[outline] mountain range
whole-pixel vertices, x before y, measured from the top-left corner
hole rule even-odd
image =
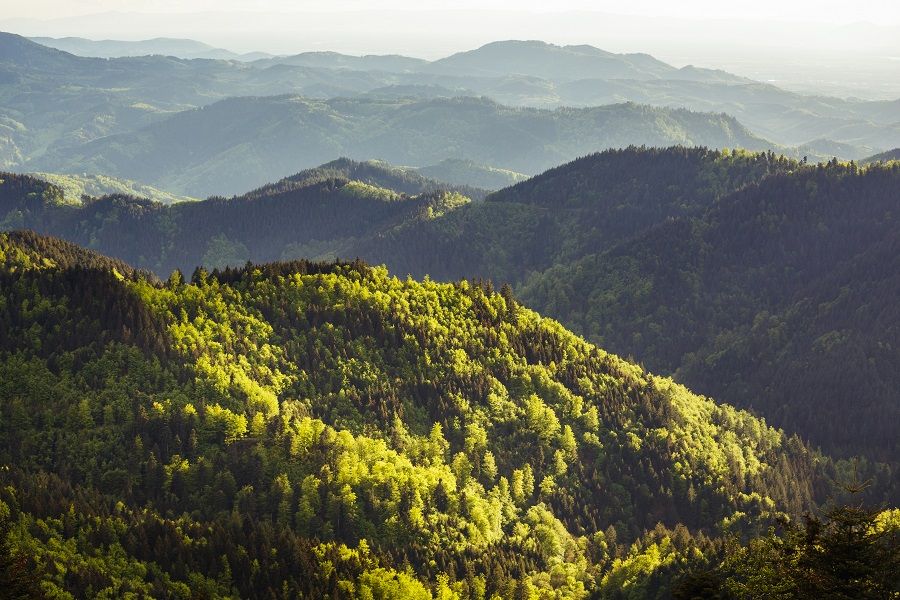
[[[423,158],[385,151],[369,139],[370,131],[360,132],[361,138],[326,140],[331,153],[296,157],[279,172],[270,171],[253,181],[231,180],[216,188],[210,181],[223,172],[239,172],[239,139],[209,148],[195,148],[188,172],[153,180],[129,165],[130,153],[150,163],[164,161],[167,150],[151,147],[159,128],[178,128],[182,121],[201,118],[195,113],[177,114],[237,96],[224,106],[240,110],[231,117],[254,119],[253,102],[284,115],[283,94],[331,107],[340,101],[385,103],[390,117],[375,112],[376,119],[389,121],[421,118],[420,105],[430,102],[451,106],[460,97],[487,97],[505,107],[559,108],[566,115],[574,107],[592,108],[631,102],[656,108],[642,108],[636,135],[624,143],[738,145],[742,140],[705,132],[725,113],[738,120],[728,127],[753,138],[751,149],[770,148],[815,161],[832,157],[860,159],[900,144],[900,102],[871,102],[799,95],[721,72],[686,67],[679,70],[644,54],[614,54],[586,46],[556,46],[540,42],[499,42],[432,62],[397,56],[352,56],[323,52],[245,62],[151,56],[101,59],[74,56],[11,34],[1,34],[0,51],[0,167],[28,171],[85,171],[65,163],[68,156],[84,158],[92,173],[137,180],[181,194],[206,196],[211,193],[231,195],[344,154],[359,159],[379,158],[419,168],[448,159],[485,164],[530,175],[583,154],[623,143],[605,132],[577,131],[582,140],[565,138],[573,133],[563,130],[558,144],[562,150],[527,161],[486,146],[455,148],[452,144]],[[435,115],[444,122],[428,121],[435,129],[418,132],[438,147],[448,125],[469,116],[465,112]],[[709,123],[685,130],[676,117],[656,118],[683,109],[700,112]],[[325,124],[339,130],[359,115],[323,108]],[[536,119],[541,141],[554,137],[544,119]],[[289,130],[306,117],[294,115],[276,127]],[[276,139],[272,143],[282,151],[295,151],[290,145]],[[197,142],[179,138],[178,145]]]
[[[231,190],[252,188],[276,179],[299,166],[314,166],[342,154],[358,160],[375,157],[397,164],[426,166],[449,158],[462,157],[512,171],[534,173],[599,148],[617,147],[635,143],[659,146],[676,144],[762,149],[768,146],[728,116],[626,104],[591,108],[546,110],[505,107],[483,97],[424,100],[406,99],[388,100],[341,98],[323,101],[296,96],[232,98],[198,109],[182,112],[133,132],[107,136],[74,148],[52,149],[37,163],[50,172],[84,171],[113,174],[193,196],[228,195]]]
[[[134,41],[118,40],[94,40],[77,37],[54,38],[48,37],[29,37],[30,40],[42,45],[64,51],[78,56],[108,58],[133,57],[153,55],[169,56],[187,59],[205,59],[251,61],[267,58],[272,55],[262,52],[239,54],[191,39],[161,38]]]
[[[448,280],[475,276],[510,283],[524,301],[622,356],[632,356],[656,372],[673,375],[698,391],[746,408],[840,456],[863,454],[889,461],[897,452],[897,418],[893,379],[900,316],[888,301],[896,287],[894,215],[899,172],[896,162],[863,168],[834,162],[812,165],[771,154],[676,148],[662,150],[634,148],[591,155],[482,198],[477,190],[453,189],[383,163],[335,162],[241,196],[168,206],[116,195],[75,207],[59,205],[54,187],[25,177],[9,176],[1,187],[5,228],[28,227],[87,245],[162,274],[202,263],[214,268],[275,259],[355,257],[388,265],[393,272]]]
[[[390,54],[351,55],[322,50],[287,56],[233,53],[184,38],[131,41],[27,38],[0,32],[0,599],[91,598],[340,598],[350,600],[567,600],[823,598],[899,598],[900,561],[900,370],[900,101],[868,101],[796,94],[723,71],[673,66],[645,53],[614,54],[591,46],[507,40],[433,60]],[[360,32],[391,17],[365,10],[340,14]],[[426,12],[464,40],[451,11]],[[260,10],[273,38],[286,25]]]

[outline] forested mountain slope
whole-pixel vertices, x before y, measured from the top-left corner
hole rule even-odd
[[[876,155],[871,156],[867,158],[861,162],[868,164],[876,162],[886,162],[894,160],[900,160],[900,148],[896,148]]]
[[[138,180],[175,192],[197,196],[228,195],[273,181],[301,167],[311,167],[340,156],[363,160],[376,157],[394,164],[422,166],[461,157],[519,172],[536,173],[576,157],[606,148],[640,144],[663,146],[674,144],[763,149],[772,146],[726,115],[624,104],[578,109],[539,110],[510,108],[484,98],[392,99],[343,98],[323,100],[294,96],[231,98],[199,109],[182,112],[136,131],[105,137],[82,145],[49,151],[31,170],[97,172]]]
[[[480,198],[482,192],[463,187],[441,192],[441,185],[409,172],[378,163],[341,160],[308,170],[229,200],[215,198],[199,203],[166,207],[143,200],[116,195],[77,207],[60,207],[60,189],[22,176],[8,175],[0,186],[0,221],[6,229],[25,227],[60,236],[166,275],[174,268],[190,269],[194,264],[219,264],[205,261],[214,237],[245,248],[229,264],[297,257],[314,258],[321,255],[360,256],[389,264],[398,271],[444,279],[477,276],[518,283],[529,273],[605,249],[669,217],[699,213],[721,195],[774,172],[796,168],[798,163],[769,154],[723,153],[702,149],[675,148],[664,150],[632,148],[589,156],[490,196],[490,200],[469,205],[459,194]],[[425,205],[438,201],[429,213]]]
[[[523,299],[614,351],[636,357],[651,370],[672,374],[695,389],[755,410],[778,425],[803,434],[833,452],[858,452],[896,462],[900,449],[897,365],[900,361],[900,270],[896,216],[900,201],[900,165],[860,168],[832,163],[791,173],[773,175],[720,200],[700,217],[667,221],[612,249],[533,276],[519,289]]]
[[[532,271],[540,271],[611,247],[667,219],[700,214],[714,204],[718,198],[770,174],[800,168],[800,163],[770,153],[722,152],[701,148],[674,147],[665,149],[631,147],[589,155],[492,194],[484,201],[450,213],[435,221],[402,228],[362,241],[358,254],[373,262],[385,262],[396,271],[447,279],[469,276],[477,276],[518,284]]]
[[[14,561],[0,566],[21,585],[38,576],[50,595],[189,597],[324,597],[582,597],[663,593],[688,565],[718,553],[715,540],[723,531],[754,532],[778,511],[797,513],[825,494],[836,466],[747,413],[715,403],[600,350],[520,305],[509,293],[474,283],[443,284],[399,279],[359,263],[281,263],[210,273],[198,269],[189,282],[174,274],[166,283],[67,243],[29,233],[0,234],[0,284],[6,293],[0,306],[0,514]]]
[[[124,197],[106,198],[79,208],[59,207],[48,189],[13,176],[0,186],[0,222],[5,228],[30,227],[87,245],[166,276],[173,269],[288,258],[359,257],[373,263],[386,263],[393,272],[445,280],[476,276],[512,284],[522,299],[606,348],[635,359],[656,373],[673,374],[699,391],[756,411],[771,421],[839,455],[860,454],[896,463],[898,452],[896,373],[898,343],[894,219],[900,186],[897,166],[809,165],[767,154],[676,148],[662,150],[634,148],[588,156],[472,203],[455,192],[429,192],[407,196],[347,178],[355,177],[416,192],[430,189],[382,166],[342,161],[236,198],[165,207]]]
[[[301,257],[328,257],[352,255],[359,237],[368,237],[412,221],[432,219],[469,202],[469,198],[416,175],[353,161],[339,161],[319,169],[302,172],[293,177],[233,199],[211,198],[204,201],[167,205],[128,196],[107,196],[77,205],[66,204],[61,188],[28,176],[4,174],[0,177],[0,229],[31,228],[60,236],[83,245],[99,249],[161,274],[196,263],[211,267],[242,264],[250,259],[267,260]],[[342,176],[349,171],[367,180],[385,179],[407,189],[434,190],[411,196]]]
[[[271,195],[299,187],[304,187],[315,181],[330,179],[346,179],[408,195],[416,195],[441,191],[454,191],[473,199],[481,200],[488,194],[487,190],[472,186],[460,181],[451,181],[451,176],[443,180],[439,177],[429,178],[429,174],[420,169],[394,166],[386,162],[377,160],[357,161],[345,158],[341,158],[284,178],[275,183],[266,185],[240,196],[242,198],[250,198],[262,195]]]

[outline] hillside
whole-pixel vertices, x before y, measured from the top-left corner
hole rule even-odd
[[[0,282],[7,294],[0,308],[0,520],[11,533],[4,542],[27,569],[12,572],[19,585],[40,578],[46,595],[167,597],[201,593],[221,597],[341,597],[475,598],[549,595],[560,598],[660,593],[694,561],[717,556],[715,539],[725,531],[754,532],[778,511],[801,512],[828,488],[823,477],[838,467],[746,413],[715,403],[598,349],[521,305],[508,293],[466,281],[450,284],[399,279],[359,263],[277,263],[211,273],[199,269],[188,282],[176,274],[165,283],[65,242],[21,232],[0,235]]]
[[[505,169],[500,169],[487,165],[478,164],[470,160],[458,159],[446,159],[434,165],[420,167],[417,171],[421,174],[434,179],[458,185],[469,185],[488,190],[497,190],[527,179],[526,175]]]
[[[44,173],[31,173],[34,177],[44,180],[62,189],[66,203],[79,204],[84,196],[97,197],[109,195],[127,195],[139,197],[166,204],[188,201],[196,201],[197,198],[176,195],[156,188],[133,181],[119,179],[103,175]]]
[[[896,363],[900,344],[896,295],[894,218],[900,174],[896,164],[865,169],[833,162],[814,166],[764,155],[729,154],[673,149],[665,151],[635,149],[586,157],[489,196],[484,203],[463,207],[436,220],[398,229],[368,240],[353,254],[387,264],[396,271],[450,279],[467,274],[511,282],[525,301],[614,352],[633,357],[654,372],[673,374],[693,389],[754,410],[777,425],[801,434],[835,454],[860,454],[896,462],[898,430]]]
[[[499,282],[520,283],[530,274],[610,248],[667,219],[702,213],[722,196],[773,173],[797,169],[800,163],[770,153],[722,152],[701,148],[676,147],[664,149],[634,147],[589,155],[487,196],[486,201],[456,210],[436,220],[394,230],[382,236],[366,239],[355,254],[373,262],[386,262],[393,270],[445,279],[472,276],[487,277]]]
[[[249,260],[274,260],[307,257],[323,259],[352,255],[359,239],[374,236],[407,223],[434,219],[471,201],[455,189],[426,179],[418,175],[372,163],[339,160],[231,199],[216,197],[201,201],[166,205],[141,198],[119,195],[107,196],[75,205],[67,204],[62,188],[29,176],[0,173],[0,229],[31,228],[85,245],[163,274],[201,264],[210,267],[240,265]],[[421,193],[410,195],[365,182],[378,181]]]
[[[886,162],[894,160],[900,160],[900,148],[897,148],[875,155],[866,158],[865,160],[861,161],[864,164],[869,164],[877,162]]]
[[[896,165],[861,170],[834,163],[789,174],[775,175],[724,198],[699,217],[665,222],[614,248],[532,276],[518,291],[527,302],[569,324],[592,340],[625,355],[634,356],[653,371],[673,374],[692,388],[758,412],[777,425],[802,434],[833,452],[864,454],[894,461],[900,452],[896,392],[900,383],[892,366],[900,359],[900,313],[894,299],[900,289],[895,218],[900,170]]]
[[[394,272],[445,281],[474,276],[509,283],[526,302],[614,352],[634,358],[655,373],[670,374],[702,393],[754,410],[769,421],[840,455],[862,454],[896,463],[897,416],[894,392],[900,317],[888,299],[895,297],[893,220],[899,176],[896,166],[809,165],[772,155],[679,148],[653,149],[630,148],[587,156],[471,203],[458,193],[411,187],[407,196],[379,186],[411,185],[411,181],[376,165],[343,161],[241,197],[165,207],[117,197],[74,208],[57,206],[57,192],[26,179],[11,177],[0,188],[0,227],[30,227],[93,247],[165,276],[173,269],[294,258],[361,257],[372,263],[385,263]]]
[[[699,113],[728,114],[752,132],[752,139],[730,140],[728,147],[781,148],[797,157],[859,159],[900,144],[900,104],[801,95],[718,72],[688,67],[677,69],[645,54],[618,55],[587,46],[560,47],[540,42],[501,42],[431,63],[400,56],[352,56],[322,52],[248,62],[151,56],[100,58],[75,56],[8,33],[0,33],[0,168],[17,171],[86,172],[77,161],[83,160],[93,173],[141,181],[172,192],[202,197],[212,193],[232,195],[344,154],[358,159],[381,158],[399,164],[426,166],[452,157],[530,174],[603,147],[633,144],[700,143],[721,146],[707,126],[657,114],[683,109]],[[655,107],[640,118],[614,115],[623,127],[589,143],[562,127],[561,152],[551,148],[547,157],[522,157],[491,141],[507,139],[505,123],[479,123],[486,133],[466,130],[466,139],[450,138],[458,147],[440,148],[437,138],[417,149],[407,137],[372,144],[372,130],[353,128],[354,122],[370,116],[367,103],[350,110],[315,108],[312,115],[297,114],[274,126],[264,113],[280,114],[276,101],[262,100],[258,111],[245,106],[230,116],[240,121],[214,126],[233,133],[247,126],[225,149],[216,144],[192,150],[210,164],[188,167],[194,173],[150,180],[133,160],[157,161],[145,148],[166,138],[155,127],[179,114],[232,97],[295,95],[320,103],[333,98],[450,103],[457,96],[489,98],[505,107],[571,107],[590,108],[628,103]],[[369,124],[375,131],[398,120],[445,119],[437,134],[448,135],[464,117],[458,111],[402,114],[405,105],[388,102]],[[538,119],[513,140],[521,149],[553,143],[555,119]],[[277,134],[283,128],[294,140],[308,136],[326,149],[310,158]],[[262,178],[237,182],[238,155],[247,150],[252,169],[268,169]],[[731,122],[711,126],[733,130],[725,139],[742,137]],[[429,137],[419,126],[405,130],[406,136]],[[580,130],[595,130],[599,124],[578,118]],[[335,131],[322,138],[320,117]],[[259,140],[251,136],[253,119],[260,120]],[[211,185],[215,176],[235,184],[231,187]],[[89,144],[113,135],[110,146]],[[394,155],[384,151],[388,143],[401,147]],[[554,70],[538,77],[528,69],[549,69]],[[447,73],[435,65],[458,64]],[[605,75],[607,63],[618,65]],[[289,160],[290,152],[298,152],[298,160]]]
[[[6,229],[27,227],[83,244],[165,275],[175,268],[190,270],[224,245],[239,249],[231,264],[304,257],[363,256],[378,262],[387,262],[398,271],[444,279],[478,276],[519,283],[527,274],[607,248],[669,217],[699,212],[721,195],[774,172],[798,167],[795,162],[765,154],[723,153],[702,149],[651,150],[634,148],[588,156],[491,196],[488,202],[469,205],[459,195],[482,196],[470,188],[448,188],[410,172],[378,163],[339,160],[297,174],[232,199],[214,198],[190,205],[164,206],[122,196],[106,198],[78,207],[59,207],[61,190],[23,176],[8,175],[0,186],[0,221]],[[564,210],[548,211],[538,200],[551,193],[569,203]]]
[[[324,101],[294,96],[233,98],[199,109],[180,113],[134,132],[106,137],[82,145],[51,152],[35,163],[33,170],[95,172],[142,181],[173,192],[197,196],[228,195],[273,181],[301,167],[312,167],[341,155],[356,159],[377,157],[395,164],[424,166],[459,156],[485,164],[524,173],[536,173],[567,160],[605,148],[641,144],[661,146],[676,144],[763,149],[769,146],[727,115],[697,113],[627,104],[591,108],[547,110],[509,108],[486,99],[465,98],[428,100],[343,98]]]

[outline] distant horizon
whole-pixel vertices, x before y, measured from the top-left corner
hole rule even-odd
[[[689,14],[680,18],[616,13],[599,10],[518,11],[497,9],[457,9],[381,10],[341,6],[322,11],[213,10],[171,13],[118,10],[52,18],[0,17],[0,29],[29,37],[77,37],[97,41],[144,41],[159,38],[189,39],[238,54],[259,52],[275,55],[291,55],[306,52],[332,51],[355,56],[396,54],[430,61],[504,40],[536,40],[557,45],[590,45],[613,53],[646,53],[676,67],[692,66],[722,70],[803,93],[882,100],[900,99],[900,25],[894,22],[899,6],[874,23],[865,12],[841,13],[844,22],[821,21],[821,10],[807,22],[789,13],[778,18],[727,16],[712,11],[705,20]]]
[[[643,51],[644,46],[663,48],[706,48],[717,45],[720,52],[727,55],[764,49],[774,52],[789,46],[801,54],[871,53],[873,49],[885,55],[900,56],[900,19],[900,3],[896,9],[873,18],[863,15],[841,20],[804,19],[792,14],[778,17],[728,15],[712,13],[702,17],[691,13],[674,15],[591,9],[534,10],[435,8],[381,10],[372,7],[332,8],[325,10],[108,10],[47,16],[6,9],[0,19],[0,29],[31,37],[78,37],[99,41],[141,41],[158,38],[185,38],[242,53],[257,51],[280,54],[320,50],[323,46],[354,54],[399,53],[428,60],[495,40],[532,39],[563,45],[584,43],[617,52]],[[817,18],[830,11],[818,11]]]

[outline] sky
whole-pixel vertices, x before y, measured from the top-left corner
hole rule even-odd
[[[26,18],[49,19],[112,11],[126,12],[181,13],[214,11],[291,12],[385,9],[416,11],[454,8],[462,10],[523,10],[549,12],[584,10],[648,16],[673,16],[692,19],[733,18],[761,20],[770,19],[846,23],[868,21],[885,24],[900,24],[900,3],[895,0],[861,0],[854,2],[843,0],[755,0],[751,2],[714,0],[636,0],[614,2],[593,0],[555,0],[551,3],[544,0],[466,0],[451,2],[436,0],[335,0],[326,1],[291,0],[0,0],[0,13],[6,18]]]

